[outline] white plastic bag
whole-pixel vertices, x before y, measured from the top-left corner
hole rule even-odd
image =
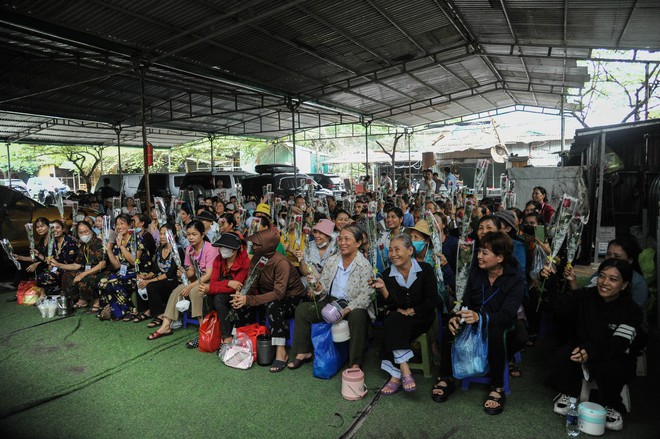
[[[253,355],[253,348],[252,343],[249,337],[242,333],[239,333],[234,337],[232,342],[227,349],[221,348],[219,356],[220,358],[227,366],[244,370],[249,369],[252,365],[254,360]]]

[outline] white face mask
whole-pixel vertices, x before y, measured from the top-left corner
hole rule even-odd
[[[92,237],[92,235],[90,234],[86,235],[83,235],[79,237],[80,241],[84,243],[88,243],[91,241]]]
[[[328,241],[326,241],[322,243],[317,243],[317,247],[321,249],[326,247],[328,245]]]
[[[232,257],[232,256],[235,252],[235,250],[223,247],[220,247],[220,249],[221,257],[224,259],[228,259]]]

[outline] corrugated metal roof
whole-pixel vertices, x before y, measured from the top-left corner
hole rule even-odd
[[[140,84],[137,66],[148,66],[145,75],[146,121],[152,137],[169,145],[206,133],[279,137],[291,132],[291,115],[287,102],[300,103],[297,129],[365,121],[416,127],[520,104],[557,109],[568,87],[581,87],[588,78],[586,68],[576,66],[578,60],[590,57],[592,48],[660,48],[660,33],[656,32],[660,6],[655,0],[590,1],[586,0],[353,0],[238,0],[212,1],[140,0],[9,0],[0,5],[0,64],[4,65],[0,83],[0,129],[5,141],[117,142],[112,126],[122,126],[121,141],[140,143]],[[35,130],[13,122],[24,114],[44,115],[27,121],[39,128]],[[79,122],[62,124],[67,118]]]

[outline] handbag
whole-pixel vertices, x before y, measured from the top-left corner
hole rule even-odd
[[[36,281],[30,280],[24,280],[19,283],[17,291],[17,304],[22,305],[32,305],[37,302],[32,303],[25,303],[25,295],[32,287],[36,287]]]
[[[204,318],[200,326],[199,333],[199,350],[202,352],[214,352],[218,350],[222,342],[220,321],[216,311],[215,310],[208,313]]]
[[[242,333],[237,333],[229,347],[225,349],[224,344],[219,354],[221,360],[229,367],[246,370],[250,368],[253,364],[254,360],[253,353],[255,349],[253,347],[252,342],[246,334]]]
[[[480,315],[479,321],[475,324],[469,325],[464,325],[456,337],[452,349],[452,360],[453,374],[456,379],[460,379],[477,376],[484,376],[489,370],[488,357],[488,315]]]
[[[257,346],[257,337],[260,335],[265,335],[269,333],[269,331],[267,327],[256,323],[237,328],[236,331],[237,335],[242,333],[246,335],[250,340],[252,344],[253,350],[252,348],[254,358],[253,359],[255,362],[257,359],[257,354],[256,349],[253,348]]]

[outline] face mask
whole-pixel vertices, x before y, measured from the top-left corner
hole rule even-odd
[[[425,249],[426,243],[423,241],[413,241],[412,243],[416,253],[419,253]]]
[[[317,247],[321,249],[326,247],[328,244],[327,240],[326,242],[322,243],[317,243]]]
[[[100,229],[96,228],[95,226],[93,229],[93,230],[95,234],[99,235],[100,233]]]
[[[143,230],[142,229],[141,227],[137,227],[136,229],[135,227],[135,233],[139,233]]]
[[[221,257],[224,259],[229,259],[234,254],[235,250],[227,248],[221,247],[220,248]]]
[[[92,238],[92,235],[83,235],[79,237],[80,241],[86,244],[90,242]]]

